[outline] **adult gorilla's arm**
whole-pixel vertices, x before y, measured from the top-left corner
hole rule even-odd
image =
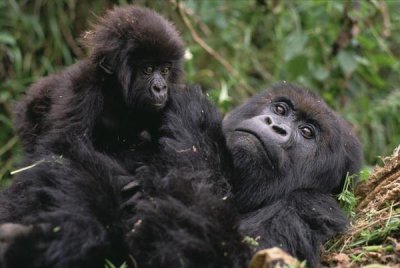
[[[159,152],[152,164],[141,167],[137,172],[135,177],[141,186],[141,193],[131,193],[132,198],[125,204],[126,220],[131,229],[127,236],[127,241],[133,256],[141,267],[243,267],[247,265],[249,251],[238,230],[238,221],[236,211],[227,195],[230,194],[230,187],[224,172],[228,172],[229,161],[225,148],[225,141],[221,128],[221,116],[215,106],[211,104],[199,88],[188,86],[174,94],[163,118],[163,125],[159,139]]]
[[[222,131],[222,117],[219,111],[215,106],[211,104],[206,95],[204,95],[199,87],[189,86],[181,90],[175,90],[171,98],[171,102],[163,117],[160,140],[159,140],[162,156],[167,158],[168,162],[172,160],[171,165],[174,166],[177,164],[199,170],[209,170],[216,176],[225,175],[230,169],[230,162],[229,154],[226,147],[225,137]]]
[[[320,262],[318,253],[321,244],[334,235],[345,230],[348,220],[338,205],[336,200],[329,195],[320,193],[314,190],[296,190],[289,194],[287,198],[280,199],[254,212],[248,213],[243,215],[240,228],[243,233],[252,237],[260,243],[254,250],[264,249],[270,247],[278,246],[294,256],[302,260],[307,260],[307,267],[316,267]]]
[[[172,90],[171,95],[170,102],[163,114],[160,130],[156,138],[158,141],[157,148],[151,148],[145,144],[142,148],[133,152],[131,156],[124,154],[124,159],[129,162],[133,158],[133,164],[123,163],[123,167],[133,165],[137,168],[141,158],[145,159],[142,163],[142,168],[145,167],[156,171],[163,175],[170,173],[170,169],[185,169],[204,173],[209,175],[204,177],[213,184],[222,183],[220,186],[224,188],[226,192],[230,191],[230,184],[227,179],[231,170],[231,159],[226,146],[225,138],[223,134],[221,125],[222,117],[218,109],[208,100],[207,96],[203,94],[200,88],[195,86],[187,86]]]
[[[41,158],[42,162],[31,168],[22,172],[15,178],[14,183],[0,194],[0,235],[2,243],[0,243],[0,267],[102,267],[106,258],[117,264],[126,259],[127,253],[123,238],[125,231],[119,216],[119,187],[107,166],[115,165],[111,159],[105,157],[103,163],[108,160],[108,165],[103,166],[94,162],[97,157],[90,157],[91,150],[85,150],[81,147],[80,153],[87,152],[84,162],[66,159],[55,156],[48,156]]]

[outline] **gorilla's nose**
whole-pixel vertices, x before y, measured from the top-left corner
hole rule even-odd
[[[155,84],[152,86],[152,90],[153,94],[157,95],[158,94],[165,94],[167,90],[167,86],[165,84],[163,85]]]
[[[285,136],[288,134],[288,131],[284,125],[278,123],[273,121],[274,120],[270,117],[268,115],[265,119],[266,124],[270,126],[274,132],[280,135]]]
[[[273,125],[272,128],[276,133],[280,135],[285,136],[287,135],[287,132],[282,126],[278,125]]]
[[[152,93],[154,97],[157,101],[164,101],[166,99],[167,95],[168,88],[167,87],[165,84],[153,84],[151,90]]]
[[[279,143],[280,144],[285,144],[290,141],[291,137],[291,128],[289,123],[285,121],[283,121],[287,118],[282,119],[273,117],[274,116],[267,116],[263,118],[264,123],[266,126],[266,135],[271,139]]]

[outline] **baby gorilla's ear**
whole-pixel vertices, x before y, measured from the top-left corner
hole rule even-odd
[[[109,61],[106,56],[105,56],[101,58],[98,64],[98,65],[102,70],[108,74],[113,74],[114,72],[114,67],[112,67]]]

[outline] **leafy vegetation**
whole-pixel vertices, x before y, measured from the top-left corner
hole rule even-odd
[[[400,142],[400,45],[400,1],[369,0],[331,1],[251,0],[242,1],[218,0],[158,0],[136,0],[137,4],[155,9],[176,23],[186,41],[187,47],[185,68],[188,81],[202,85],[222,110],[226,112],[252,94],[280,81],[290,81],[313,89],[353,125],[364,146],[365,171],[360,178],[368,177],[370,166],[380,162],[381,157],[389,154]],[[20,168],[20,150],[18,140],[13,130],[11,118],[13,102],[19,99],[29,85],[40,78],[70,65],[87,54],[79,43],[79,37],[96,18],[96,14],[102,14],[106,8],[131,2],[124,0],[97,0],[89,1],[67,0],[48,1],[36,0],[5,0],[0,2],[0,186],[10,183],[10,171]],[[392,202],[381,208],[387,217],[376,225],[362,230],[352,242],[335,244],[342,246],[341,253],[351,248],[362,248],[351,255],[352,260],[357,261],[372,251],[389,251],[392,244],[385,242],[389,234],[400,228],[398,202]],[[340,197],[348,212],[354,215],[355,197],[348,189]]]
[[[355,195],[347,190],[346,185],[339,198],[346,211],[351,211],[352,215],[352,222],[350,227],[346,233],[327,243],[324,255],[325,265],[351,267],[374,263],[382,263],[390,266],[400,263],[400,257],[399,253],[400,245],[400,147],[398,147],[392,156],[383,158],[384,163],[384,167],[376,167],[369,177],[368,181],[365,180],[358,185],[356,189]]]
[[[342,191],[337,197],[340,203],[343,210],[347,213],[350,218],[353,218],[355,215],[355,208],[357,204],[357,200],[353,191],[354,187],[354,175],[351,175],[347,174],[344,185]]]

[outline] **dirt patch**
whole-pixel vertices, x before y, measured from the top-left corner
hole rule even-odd
[[[367,181],[359,184],[355,192],[358,202],[356,209],[356,215],[352,222],[351,226],[346,233],[327,244],[322,257],[324,266],[329,267],[358,267],[369,264],[380,264],[374,267],[400,267],[400,161],[400,147],[398,147],[392,156],[383,159],[384,163],[383,167],[377,166]]]

